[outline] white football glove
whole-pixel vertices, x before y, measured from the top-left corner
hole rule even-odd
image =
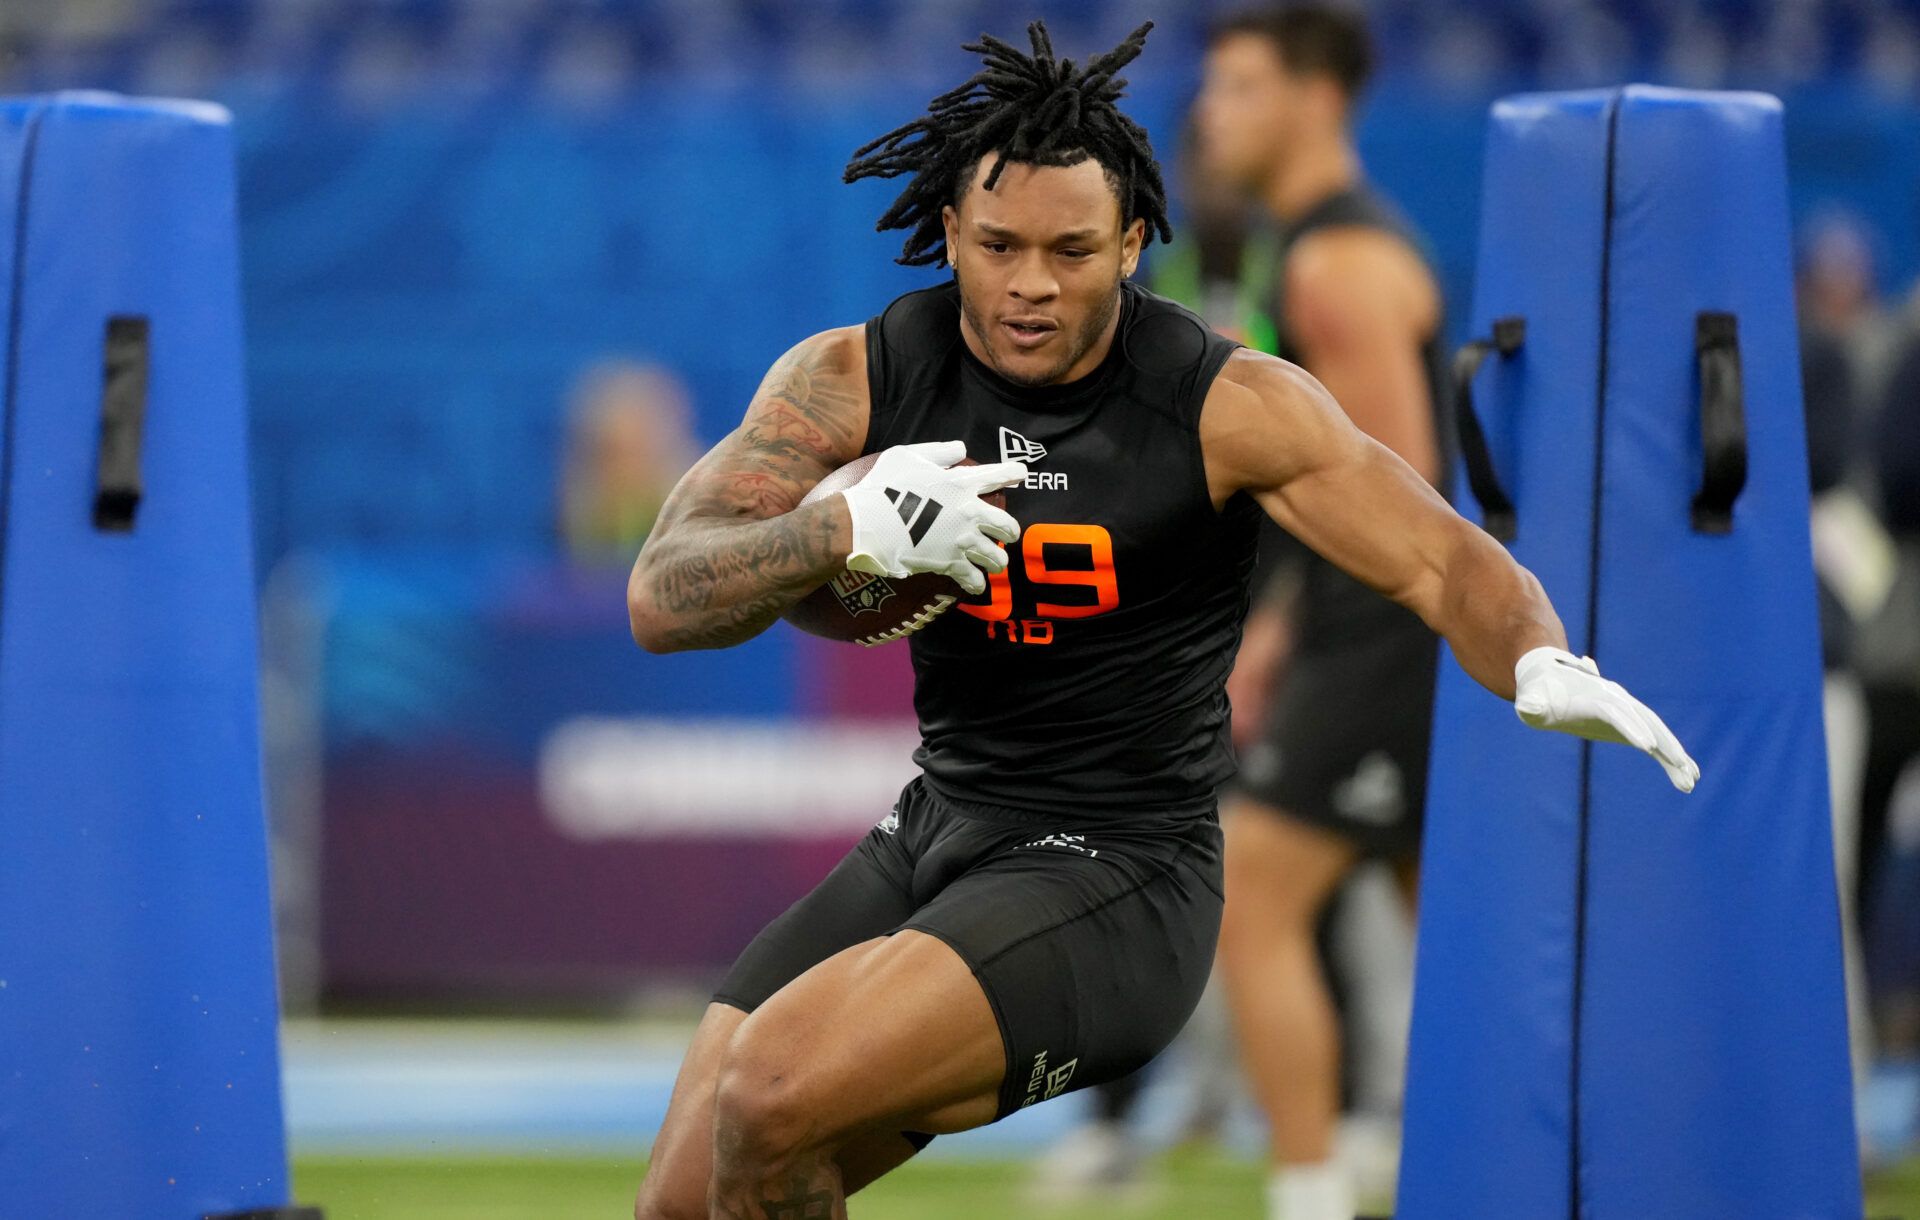
[[[848,568],[896,578],[927,572],[947,574],[971,595],[985,591],[987,574],[1005,570],[1007,553],[994,542],[1010,543],[1018,538],[1021,528],[1011,515],[980,500],[981,494],[1017,484],[1025,478],[1026,468],[1019,461],[956,467],[966,455],[962,441],[905,444],[884,450],[868,474],[844,493],[852,523],[852,544],[847,563]]]
[[[1649,754],[1662,765],[1675,788],[1690,793],[1701,772],[1662,720],[1617,683],[1603,678],[1591,658],[1577,657],[1557,647],[1538,647],[1522,655],[1515,668],[1517,692],[1514,704],[1520,719],[1531,727],[1554,730],[1593,740],[1627,744]]]

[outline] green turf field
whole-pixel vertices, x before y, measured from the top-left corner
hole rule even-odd
[[[296,1185],[300,1201],[323,1205],[330,1220],[619,1220],[630,1215],[632,1194],[642,1163],[595,1159],[359,1159],[309,1157],[296,1161]],[[932,1161],[911,1165],[854,1198],[850,1213],[861,1220],[981,1220],[1028,1216],[1056,1220],[1260,1220],[1258,1172],[1253,1163],[1210,1156],[1185,1156],[1157,1161],[1146,1185],[1130,1196],[1086,1206],[1064,1207],[1039,1205],[1026,1193],[1027,1167],[1019,1163]],[[1920,1161],[1913,1161],[1871,1183],[1868,1216],[1920,1220]]]
[[[352,1160],[315,1158],[297,1162],[296,1184],[300,1200],[324,1206],[330,1220],[618,1220],[629,1215],[641,1163],[595,1160]],[[1155,1180],[1126,1202],[1077,1207],[1040,1207],[1026,1195],[1027,1166],[1016,1162],[931,1161],[909,1166],[854,1197],[850,1211],[861,1220],[965,1220],[1042,1215],[1051,1220],[1114,1220],[1116,1214],[1139,1220],[1180,1217],[1258,1218],[1259,1187],[1255,1168],[1248,1162],[1188,1159],[1156,1170]]]

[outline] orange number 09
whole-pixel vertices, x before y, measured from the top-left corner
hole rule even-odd
[[[1120,604],[1110,533],[1100,525],[1038,523],[1026,529],[1020,542],[1026,578],[1032,585],[1072,586],[1093,589],[1094,602],[1087,604],[1035,603],[1034,612],[1044,618],[1062,619],[1091,617],[1111,611]],[[985,604],[962,603],[959,608],[970,615],[991,622],[1006,621],[1013,612],[1013,596],[1009,574],[1005,571],[989,577],[989,601]],[[1090,567],[1061,569],[1050,565],[1046,551],[1049,546],[1085,546],[1089,552]]]

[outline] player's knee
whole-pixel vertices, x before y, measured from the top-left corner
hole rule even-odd
[[[655,1166],[650,1169],[638,1192],[633,1210],[634,1220],[707,1220],[709,1215],[707,1182],[703,1180],[696,1182],[682,1181]]]
[[[743,1026],[733,1039],[722,1062],[715,1095],[715,1147],[728,1155],[759,1161],[783,1159],[805,1150],[821,1133],[812,1107],[808,1105],[804,1068],[789,1055],[778,1054],[749,1026]]]
[[[710,1123],[691,1122],[682,1114],[677,1120],[670,1115],[668,1124],[654,1141],[634,1205],[635,1220],[708,1220],[708,1192],[712,1175],[712,1128]]]
[[[1249,935],[1283,932],[1311,935],[1332,893],[1351,868],[1353,848],[1287,821],[1283,813],[1263,811],[1243,816],[1228,840],[1224,870],[1228,902],[1223,920],[1223,936],[1235,925]]]
[[[1307,895],[1276,891],[1270,887],[1235,886],[1229,881],[1227,901],[1223,910],[1220,934],[1221,952],[1230,955],[1246,950],[1257,953],[1271,949],[1278,939],[1312,940],[1320,912]]]
[[[636,1201],[633,1213],[635,1220],[708,1220],[709,1210],[704,1188],[697,1200],[656,1197],[643,1189]]]
[[[1283,883],[1261,861],[1247,859],[1244,854],[1227,858],[1224,870],[1225,875],[1226,901],[1223,911],[1223,932],[1236,926],[1250,928],[1271,924],[1282,917],[1283,908],[1287,905],[1278,891]]]

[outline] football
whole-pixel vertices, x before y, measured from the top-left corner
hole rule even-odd
[[[797,628],[819,637],[871,646],[897,641],[921,629],[953,604],[962,592],[952,579],[936,572],[900,578],[885,577],[848,569],[797,602],[783,617]],[[802,507],[851,487],[867,474],[879,457],[870,453],[828,474],[801,500]],[[1005,495],[997,491],[983,497],[989,504],[1005,509]],[[974,459],[965,458],[960,465],[975,465]]]

